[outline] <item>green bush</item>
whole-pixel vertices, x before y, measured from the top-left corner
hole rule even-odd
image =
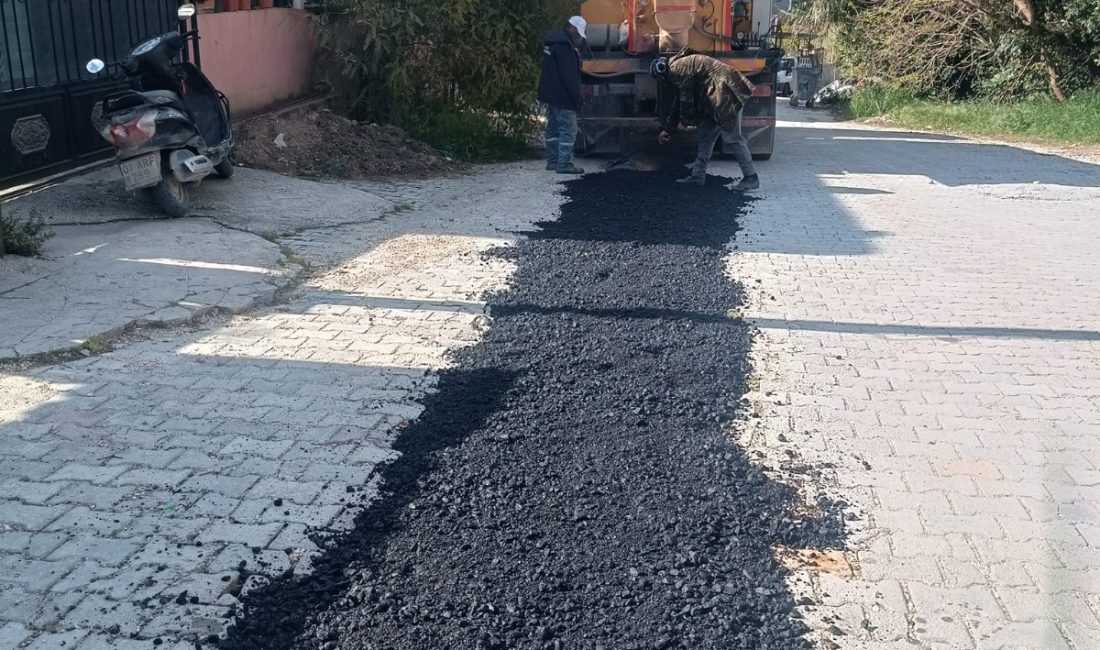
[[[858,119],[888,115],[901,106],[911,103],[914,99],[911,93],[897,89],[892,89],[877,85],[868,85],[858,89],[849,99],[846,104],[847,111],[851,117]]]
[[[9,254],[32,257],[40,255],[45,242],[54,235],[45,222],[37,216],[33,216],[28,219],[16,219],[5,217],[0,213],[0,248],[5,254]]]
[[[888,79],[893,87],[906,89],[920,97],[957,100],[981,98],[1001,101],[1026,99],[1038,96],[1062,98],[1100,85],[1100,0],[904,0],[810,0],[796,3],[817,29],[832,27],[837,61],[847,77]]]
[[[848,113],[855,118],[883,117],[902,127],[998,137],[1011,136],[1062,144],[1095,144],[1100,143],[1100,99],[1100,91],[1081,92],[1064,102],[1044,97],[1005,102],[995,102],[990,100],[950,101],[919,99],[903,92],[871,86],[858,89],[847,103]]]
[[[493,118],[483,112],[446,107],[425,112],[422,118],[412,121],[406,125],[415,136],[458,159],[474,162],[486,162],[522,159],[529,151],[529,133],[524,126]]]
[[[535,100],[543,34],[577,8],[574,0],[346,0],[352,6],[348,19],[329,24],[325,40],[328,55],[339,65],[340,77],[333,85],[347,94],[343,98],[352,117],[363,121],[395,123],[464,160],[488,160],[514,157],[535,129]]]

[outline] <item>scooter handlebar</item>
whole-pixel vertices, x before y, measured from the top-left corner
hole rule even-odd
[[[105,77],[113,81],[122,81],[128,78],[128,71],[125,63],[117,62],[112,63],[106,63],[103,72],[97,77],[101,78]]]

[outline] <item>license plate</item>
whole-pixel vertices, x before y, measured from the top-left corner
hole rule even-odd
[[[158,184],[162,178],[159,153],[153,153],[123,161],[119,165],[126,189],[129,191],[152,186]]]

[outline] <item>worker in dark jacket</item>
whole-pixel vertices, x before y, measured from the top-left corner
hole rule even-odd
[[[723,138],[732,144],[734,155],[741,168],[743,177],[739,183],[729,188],[736,191],[747,191],[759,188],[759,181],[748,144],[741,131],[741,114],[753,92],[753,85],[739,71],[711,57],[684,52],[671,59],[660,57],[651,64],[651,74],[666,83],[666,88],[673,90],[675,94],[667,114],[661,116],[662,130],[658,140],[665,144],[681,124],[698,126],[698,151],[691,175],[677,182],[698,185],[705,184],[707,167],[718,139]]]
[[[580,85],[581,64],[578,48],[585,35],[586,22],[581,16],[572,16],[562,28],[549,33],[544,40],[543,60],[538,92],[538,100],[548,105],[546,140],[547,169],[563,174],[582,174],[583,170],[573,164],[572,159],[577,130],[577,114],[582,104]]]

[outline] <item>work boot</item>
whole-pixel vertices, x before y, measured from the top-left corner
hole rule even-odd
[[[697,176],[692,175],[684,178],[679,179],[675,182],[679,184],[701,186],[705,185],[705,177]]]
[[[547,161],[545,169],[549,171],[555,171],[558,167],[557,163],[553,161]]]
[[[729,186],[729,189],[735,192],[744,192],[758,189],[760,186],[758,175],[754,174],[742,178],[737,184]]]
[[[583,169],[578,167],[571,163],[563,165],[558,165],[556,169],[558,174],[564,174],[579,175],[584,173]]]

